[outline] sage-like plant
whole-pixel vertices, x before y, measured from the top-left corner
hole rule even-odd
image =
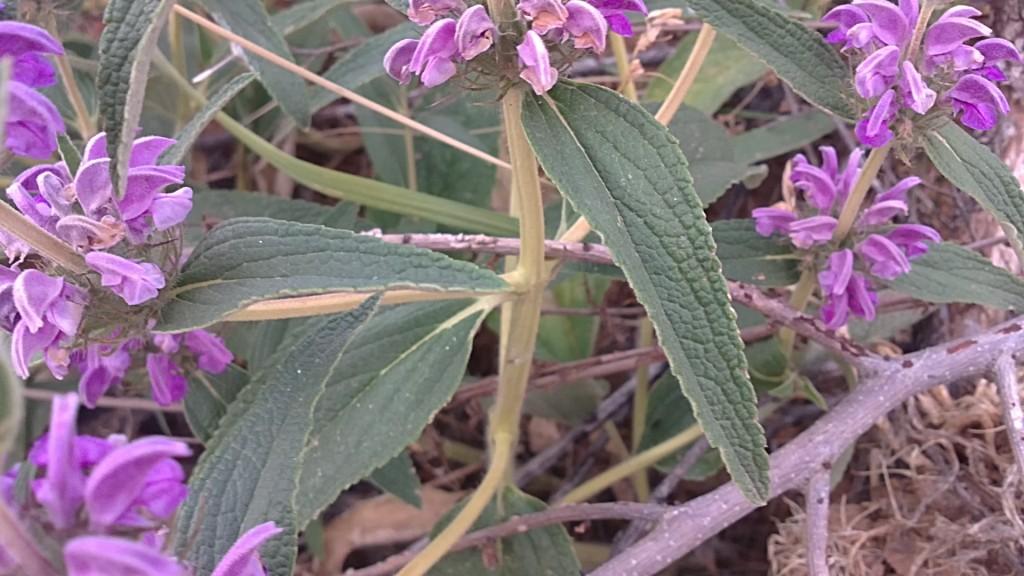
[[[634,521],[616,544],[625,551],[592,572],[598,576],[653,575],[749,510],[791,488],[808,487],[811,573],[826,574],[828,475],[858,436],[900,401],[935,384],[980,375],[998,360],[1005,397],[1015,397],[1012,354],[1024,350],[1020,324],[890,361],[864,346],[849,321],[881,318],[890,291],[927,303],[965,302],[1006,308],[1024,302],[1024,282],[918,221],[917,197],[940,186],[922,159],[996,218],[1013,247],[1023,253],[1024,192],[1002,161],[960,127],[990,131],[1011,109],[999,86],[1021,55],[1010,39],[995,38],[977,9],[929,0],[854,0],[823,15],[824,35],[759,0],[686,0],[701,27],[649,84],[624,40],[646,19],[637,50],[647,49],[682,11],[649,13],[642,0],[411,0],[404,23],[379,38],[350,43],[364,28],[343,3],[301,2],[271,15],[260,0],[199,0],[211,18],[169,1],[109,0],[94,67],[88,50],[70,53],[45,29],[25,22],[0,21],[4,158],[14,169],[0,212],[0,326],[11,338],[0,404],[0,452],[11,459],[0,484],[0,569],[43,576],[150,575],[289,576],[327,508],[350,486],[365,479],[407,501],[416,501],[420,481],[406,451],[444,407],[493,393],[482,441],[485,468],[476,488],[431,531],[429,545],[390,559],[370,572],[480,574],[494,567],[534,566],[560,576],[582,570],[560,521],[623,518]],[[633,398],[630,456],[594,477],[559,491],[553,511],[519,489],[562,457],[572,444],[560,441],[522,466],[520,431],[533,384],[600,378],[616,371],[636,371],[629,384],[603,399],[596,420],[567,434],[575,440],[604,424],[610,439],[625,446],[611,417]],[[722,60],[763,73],[762,62],[819,112],[730,134],[711,116],[736,89],[704,64]],[[635,504],[577,507],[629,477],[638,497],[668,498],[682,470],[651,491],[647,469],[704,436],[732,480],[712,494],[675,508]],[[339,201],[337,206],[188,185],[188,152],[213,121],[248,150],[233,156],[238,187],[266,181],[264,169],[248,179],[247,157],[276,170],[276,193],[296,185]],[[769,456],[761,420],[796,397],[819,398],[806,374],[818,375],[813,345],[864,385],[811,429]],[[603,299],[610,279],[626,281],[643,309],[634,349],[593,357],[597,321],[577,313],[567,322],[544,313]],[[337,96],[353,103],[359,125],[388,121],[361,134],[373,179],[315,164],[281,142],[312,144],[322,158],[338,149],[317,112]],[[78,434],[102,422],[81,410],[141,406],[186,416],[155,419],[166,433],[193,432],[195,446],[172,437]],[[744,218],[708,223],[704,207],[766,174],[784,193]],[[486,322],[498,332],[497,374],[462,386],[475,336]],[[47,432],[17,450],[23,398],[53,397]],[[345,43],[330,42],[331,68],[318,73],[324,50],[296,33],[333,23],[344,28]],[[610,48],[622,94],[579,78],[580,71],[600,64]],[[838,124],[865,148],[811,147]],[[188,47],[192,24],[230,46],[193,53]],[[149,80],[176,89],[177,111],[145,95]],[[1008,408],[1008,427],[1024,468],[1024,423]],[[781,178],[757,163],[800,149]],[[760,312],[766,323],[739,331],[738,305]],[[648,363],[665,358],[668,372],[656,385],[649,382]],[[33,16],[48,30],[58,30],[57,12],[45,7]],[[331,551],[318,561],[323,574],[344,568]],[[751,381],[776,386],[772,399],[760,398]],[[727,116],[735,123],[762,85]],[[455,258],[449,252],[486,253],[503,259]],[[584,404],[576,394],[548,413]],[[493,189],[510,213],[491,211]],[[179,126],[176,137],[151,134]],[[486,523],[486,535],[465,536]]]

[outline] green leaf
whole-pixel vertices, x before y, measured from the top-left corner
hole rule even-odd
[[[508,286],[501,278],[488,270],[425,249],[384,243],[377,239],[348,231],[265,218],[237,218],[219,225],[197,246],[183,268],[170,299],[162,310],[159,331],[178,332],[210,325],[249,304],[273,298],[340,292],[366,292],[396,288],[413,288],[438,291],[467,290],[494,292],[506,290]]]
[[[373,37],[352,50],[348,54],[325,71],[322,76],[326,79],[350,89],[356,89],[378,78],[384,77],[385,73],[382,63],[385,54],[397,41],[419,37],[418,26],[408,21],[399,25]],[[314,87],[311,96],[312,110],[318,110],[340,98],[336,94],[319,87]]]
[[[754,82],[767,71],[767,67],[727,36],[717,35],[713,43],[712,47],[685,99],[687,104],[707,114],[714,114],[739,89]],[[675,53],[659,67],[657,76],[653,78],[644,99],[656,101],[664,100],[670,91],[675,80],[681,72],[695,43],[696,34],[690,34],[680,44]]]
[[[812,143],[834,131],[837,127],[829,115],[816,109],[810,109],[804,112],[784,118],[733,137],[732,141],[735,148],[736,159],[747,164],[755,164],[787,153]]]
[[[412,460],[407,451],[404,451],[370,474],[369,479],[375,486],[397,497],[407,503],[418,508],[422,506],[422,502],[419,492],[421,485],[413,464]]]
[[[160,32],[173,4],[174,0],[111,0],[103,15],[104,26],[99,45],[99,66],[97,74],[97,84],[100,88],[99,113],[104,120],[107,137],[107,152],[114,161],[110,162],[111,179],[118,197],[124,189],[130,152],[139,123],[151,60],[158,51],[157,42]]]
[[[430,576],[578,576],[581,572],[581,567],[575,555],[572,540],[561,525],[552,525],[501,539],[494,547],[499,558],[494,559],[496,566],[484,558],[488,555],[480,549],[469,549],[449,554],[430,571]],[[499,495],[501,506],[495,501],[491,502],[471,529],[477,530],[500,523],[515,516],[540,512],[547,508],[543,502],[512,487],[507,487]],[[438,524],[434,533],[439,532],[462,509],[460,504],[452,510]]]
[[[57,140],[59,152],[62,160],[67,167],[69,173],[76,174],[81,162],[81,154],[77,147],[67,134],[64,133],[59,135]]]
[[[1024,310],[1024,280],[995,265],[974,251],[954,244],[944,243],[931,246],[927,254],[913,260],[910,272],[889,282],[890,287],[900,292],[924,301],[938,303],[949,303],[956,302],[977,304],[1002,309]]]
[[[224,27],[272,52],[290,62],[294,62],[287,43],[281,34],[277,32],[271,24],[263,0],[203,0],[204,4]],[[278,103],[283,111],[302,127],[308,127],[310,120],[310,106],[304,81],[293,73],[257,56],[245,52],[244,56],[268,92]]]
[[[211,374],[197,370],[188,375],[188,392],[184,401],[185,416],[190,428],[198,439],[205,443],[214,435],[222,418],[237,395],[249,382],[249,372],[231,363],[226,371],[220,374]]]
[[[550,107],[547,98],[528,98],[524,104],[523,119],[526,132],[542,166],[558,188],[589,221],[610,248],[656,328],[669,361],[713,446],[719,447],[735,481],[751,501],[763,502],[769,494],[768,462],[763,431],[758,423],[755,394],[746,374],[746,363],[727,289],[708,224],[686,168],[686,162],[675,139],[643,109],[610,90],[590,85],[567,82],[559,84],[547,95],[558,109]]]
[[[764,4],[751,0],[685,0],[686,4],[695,11],[703,21],[713,26],[721,33],[729,36],[770,67],[797,92],[810,102],[847,120],[854,120],[858,115],[857,105],[858,99],[853,90],[850,69],[840,58],[836,49],[826,43],[820,34],[791,19]]]
[[[274,13],[270,17],[271,27],[283,36],[288,36],[326,17],[334,10],[345,4],[350,0],[308,0],[294,5]]]
[[[789,286],[799,281],[799,257],[794,254],[791,244],[774,238],[765,238],[755,232],[753,219],[735,219],[712,222],[713,237],[717,247],[716,254],[722,263],[725,275],[728,279],[765,286]]]
[[[297,518],[301,524],[309,521],[333,501],[341,491],[386,463],[419,437],[423,429],[457,389],[463,377],[473,337],[487,309],[470,301],[400,305],[381,311],[351,343],[313,413],[313,431],[304,454],[296,502]]]
[[[935,129],[925,133],[925,149],[934,166],[954,185],[970,195],[999,220],[1007,236],[1020,254],[1024,250],[1024,245],[1019,235],[1024,231],[1024,194],[1018,181],[1002,160],[953,122],[947,120]]]
[[[5,464],[5,459],[18,437],[21,430],[24,414],[23,381],[14,373],[9,353],[9,339],[5,337],[0,342],[0,465]]]
[[[312,224],[319,224],[334,228],[352,228],[349,224],[354,222],[342,221],[335,223],[327,223],[331,218],[339,216],[339,210],[354,209],[353,205],[339,205],[334,207],[298,199],[281,197],[255,192],[232,190],[193,188],[193,208],[185,221],[185,239],[187,244],[193,245],[202,239],[209,228],[226,220],[243,217],[271,217],[280,220]]]
[[[748,171],[748,164],[737,161],[733,143],[724,128],[703,112],[688,106],[683,106],[673,118],[668,127],[669,132],[677,139],[687,161],[693,184],[698,196],[705,205],[710,204],[720,197],[734,183],[742,179]]]
[[[260,374],[232,404],[190,478],[189,496],[178,513],[178,547],[201,574],[209,574],[235,540],[246,530],[262,522],[273,520],[284,531],[261,547],[261,560],[273,576],[290,576],[296,552],[298,527],[305,525],[295,521],[294,504],[302,453],[313,426],[313,406],[334,376],[347,345],[374,312],[378,299],[372,298],[352,312],[322,318],[312,323],[301,339],[270,369]]]
[[[220,110],[230,102],[235,96],[252,83],[257,76],[253,73],[244,73],[236,77],[216,91],[207,102],[178,133],[176,137],[176,143],[169,148],[161,155],[160,163],[175,165],[183,163],[187,154],[199,136]]]

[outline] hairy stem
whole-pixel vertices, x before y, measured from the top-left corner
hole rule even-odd
[[[449,525],[400,572],[398,576],[421,576],[431,569],[472,526],[504,484],[511,482],[515,450],[518,441],[521,410],[529,381],[539,325],[547,274],[545,254],[543,210],[537,162],[526,136],[520,119],[523,94],[519,87],[507,93],[501,102],[512,168],[513,210],[520,217],[520,252],[513,271],[507,276],[512,284],[522,290],[515,299],[503,304],[498,393],[490,415],[488,435],[491,452],[489,468],[481,484]],[[500,14],[501,6],[494,6],[493,10]]]
[[[865,198],[880,170],[888,153],[892,146],[891,142],[881,147],[873,149],[860,173],[858,179],[851,190],[841,211],[836,229],[833,235],[834,240],[842,242],[851,231]]]
[[[60,54],[54,56],[59,73],[68,98],[76,117],[76,121],[81,137],[86,141],[96,133],[96,127],[86,105],[69,60],[66,54]],[[47,29],[54,38],[59,38],[55,16],[51,12],[47,24]]]
[[[412,190],[418,190],[418,182],[415,152],[414,134],[412,130],[407,126],[403,128],[403,138],[406,157],[407,182],[407,187]],[[408,91],[404,85],[399,89],[399,103],[400,111],[403,115],[411,117],[408,96]]]
[[[807,268],[801,274],[800,278],[791,295],[790,302],[790,307],[799,312],[803,312],[807,305],[813,292],[816,283],[816,279],[813,269]],[[795,333],[792,329],[787,327],[780,330],[779,335],[780,347],[782,352],[787,358],[791,356],[795,343]]]
[[[14,561],[16,565],[21,567],[28,576],[57,576],[58,572],[37,546],[35,541],[26,531],[4,500],[0,497],[0,551],[6,552]]]
[[[37,252],[60,266],[74,273],[81,274],[86,273],[88,269],[82,256],[74,251],[70,246],[37,225],[6,202],[0,202],[0,228],[13,235],[27,244]]]
[[[630,57],[625,41],[623,37],[613,32],[609,32],[608,39],[611,45],[615,60],[617,72],[619,77],[619,91],[627,98],[633,101],[638,99],[637,90],[631,74]]]

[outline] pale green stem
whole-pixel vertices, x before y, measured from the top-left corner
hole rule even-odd
[[[415,154],[414,135],[412,130],[407,126],[403,128],[403,137],[406,157],[407,181],[407,187],[412,190],[418,190],[417,168]],[[405,115],[411,117],[408,98],[408,92],[404,86],[399,89],[399,111]]]
[[[57,576],[58,574],[55,568],[38,547],[34,538],[29,535],[5,502],[0,497],[0,548],[12,557],[16,565],[20,567],[28,576]]]
[[[802,312],[806,307],[816,285],[816,275],[812,269],[806,268],[802,273],[798,282],[791,295],[790,302],[790,306],[794,309]],[[791,328],[783,328],[779,332],[780,349],[787,358],[791,356],[795,343],[795,334]]]
[[[873,149],[864,165],[856,182],[850,191],[839,217],[837,226],[832,238],[841,243],[850,232],[860,211],[861,207],[872,184],[881,168],[888,153],[892,146],[891,142],[881,147]]]
[[[86,105],[68,58],[66,54],[60,54],[54,56],[61,79],[70,103],[75,113],[78,129],[83,140],[89,140],[96,132],[96,127]],[[48,31],[53,37],[58,38],[55,16],[51,13],[47,25]]]
[[[498,393],[490,415],[488,435],[491,454],[489,468],[480,485],[454,519],[407,565],[399,572],[399,576],[424,576],[473,525],[496,494],[512,477],[515,449],[519,435],[519,422],[533,360],[547,274],[544,252],[544,233],[543,210],[537,162],[525,134],[520,118],[523,93],[520,88],[514,88],[501,100],[512,169],[513,207],[520,219],[520,253],[513,271],[505,277],[522,291],[515,299],[503,304]],[[502,9],[500,5],[491,8],[496,13]]]
[[[616,64],[617,71],[619,78],[619,90],[624,96],[632,101],[637,101],[638,97],[637,90],[632,76],[630,63],[631,59],[625,41],[623,37],[613,32],[609,32],[608,36],[608,40],[611,45]]]
[[[649,365],[646,361],[638,365],[636,372],[636,385],[633,401],[631,439],[633,453],[638,452],[646,427],[646,416],[648,411],[650,382],[649,373]],[[644,348],[652,346],[654,341],[653,325],[648,317],[643,317],[638,332],[638,347]],[[642,471],[635,474],[632,479],[639,501],[647,501],[650,490],[648,475]]]
[[[935,0],[924,0],[921,7],[913,35],[911,41],[908,45],[906,56],[906,60],[913,61],[921,44],[928,26],[931,16],[936,8],[936,4]]]

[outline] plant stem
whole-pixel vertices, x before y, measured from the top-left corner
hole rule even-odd
[[[77,253],[68,245],[31,221],[13,207],[5,202],[0,202],[0,228],[22,240],[40,254],[62,267],[72,272],[80,274],[87,272],[87,267],[82,256]]]
[[[168,23],[168,36],[170,44],[171,62],[175,69],[184,77],[188,75],[186,55],[183,34],[184,30],[182,17],[174,13],[170,13]],[[191,114],[191,107],[188,99],[178,99],[177,106],[176,131],[180,129]]]
[[[54,56],[61,79],[70,103],[75,113],[78,129],[83,140],[87,140],[95,134],[96,127],[85,103],[68,58],[66,54],[60,54]],[[55,16],[51,12],[47,24],[48,31],[54,38],[59,38]]]
[[[676,81],[672,89],[655,116],[658,121],[664,125],[668,125],[681,106],[689,90],[693,84],[712,46],[716,33],[713,27],[705,23],[701,27],[693,48],[684,67]]]
[[[558,504],[569,504],[583,502],[598,494],[616,482],[644,470],[695,441],[703,435],[703,431],[699,425],[694,424],[672,437],[608,469],[569,492]]]
[[[806,268],[802,273],[798,282],[791,295],[790,302],[790,307],[794,309],[798,312],[803,312],[809,301],[815,287],[816,277],[812,269]],[[780,330],[778,335],[782,352],[788,359],[793,351],[795,343],[795,332],[790,328],[787,327]]]
[[[400,572],[398,576],[421,576],[431,569],[471,527],[503,485],[511,481],[515,449],[518,442],[520,413],[527,388],[534,354],[547,275],[545,256],[543,209],[536,159],[526,137],[521,121],[522,88],[513,88],[501,100],[512,168],[513,209],[520,218],[520,253],[514,270],[505,277],[521,291],[515,300],[503,304],[498,394],[490,415],[488,436],[491,453],[490,465],[480,485],[459,513],[421,553]]]
[[[636,453],[644,436],[649,400],[649,364],[645,362],[638,366],[636,373],[637,383],[633,398],[631,438],[632,452]],[[638,332],[638,347],[644,347],[653,346],[654,340],[653,325],[649,318],[641,318],[641,322]],[[639,501],[645,501],[649,499],[650,488],[648,476],[645,471],[638,471],[632,479]]]
[[[297,75],[306,80],[398,123],[408,127],[428,137],[433,138],[454,148],[500,168],[511,169],[509,164],[487,153],[466,144],[454,138],[413,120],[389,108],[360,95],[287,60],[261,46],[222,27],[192,11],[177,4],[172,10],[218,36],[272,63]]]
[[[906,60],[913,62],[922,41],[932,14],[936,8],[937,0],[923,0],[918,18],[911,41],[908,45],[906,56]]]
[[[51,563],[36,545],[34,539],[28,534],[5,502],[0,497],[0,551],[4,551],[14,559],[15,564],[23,569],[25,574],[32,576],[57,576],[57,571]]]
[[[888,153],[892,146],[891,142],[883,146],[872,150],[856,182],[851,190],[841,211],[836,229],[833,235],[833,239],[841,243],[850,232],[859,213],[861,207],[872,184],[880,170]]]
[[[412,130],[408,127],[403,127],[403,136],[406,158],[407,179],[406,183],[408,188],[412,190],[418,190],[417,168],[415,154],[414,135]],[[403,85],[399,90],[398,96],[399,100],[399,110],[403,115],[411,117],[407,89]]]
[[[619,91],[627,98],[633,101],[637,101],[638,97],[637,90],[631,74],[630,57],[625,41],[623,37],[613,32],[609,32],[608,39],[611,45],[615,59],[617,71],[619,78]]]
[[[711,47],[716,33],[713,27],[703,23],[694,46],[683,69],[677,78],[668,96],[655,116],[656,120],[663,125],[667,126],[678,111],[702,66]],[[558,240],[565,242],[580,242],[589,234],[591,227],[584,217],[580,217]]]

